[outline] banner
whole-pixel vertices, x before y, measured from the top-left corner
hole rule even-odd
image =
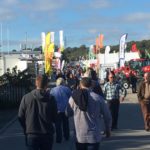
[[[100,34],[99,38],[100,42],[99,43],[99,47],[100,49],[103,48],[103,43],[104,35],[102,34]]]
[[[50,43],[54,43],[54,38],[55,32],[50,32]]]
[[[41,35],[42,47],[42,52],[44,53],[46,41],[45,39],[46,37],[45,32],[42,32]]]
[[[62,72],[65,65],[65,60],[63,60],[61,66],[61,70]]]
[[[111,46],[106,46],[105,50],[104,59],[104,64],[107,64],[108,61],[107,60],[109,59],[108,55],[109,57],[110,47]]]
[[[89,60],[94,59],[95,59],[96,55],[95,54],[95,46],[94,45],[90,45],[89,51],[88,56],[89,54]]]
[[[125,54],[126,44],[127,34],[123,34],[125,35],[121,36],[120,41],[119,54],[120,67],[124,66],[125,58]]]
[[[103,49],[103,43],[104,35],[102,34],[100,34],[99,37],[96,38],[96,54],[102,47]]]
[[[50,35],[50,44],[48,49],[49,55],[50,53],[50,57],[52,60],[54,53],[55,49],[54,40],[54,36],[55,32],[51,32]]]
[[[63,35],[63,30],[60,30],[59,33],[60,45],[60,50],[59,48],[60,52],[63,52],[64,48],[64,44]]]
[[[45,73],[49,75],[51,74],[52,70],[52,61],[54,53],[54,32],[48,32],[46,35],[46,39],[45,50],[44,54],[45,58]]]
[[[50,64],[48,54],[48,48],[50,44],[50,33],[49,31],[46,35],[45,40],[45,48],[44,52],[45,60],[45,74],[48,74],[49,76],[50,72]]]
[[[96,41],[96,53],[95,53],[96,55],[99,49],[99,38],[97,36]]]

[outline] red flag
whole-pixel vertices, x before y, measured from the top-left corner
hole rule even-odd
[[[104,35],[102,34],[100,34],[99,39],[100,39],[99,46],[101,48],[103,48],[103,43]]]
[[[136,46],[136,43],[134,43],[133,45],[132,43],[131,52],[138,52],[139,51]]]
[[[99,38],[97,36],[96,41],[96,51],[100,50],[99,49]]]

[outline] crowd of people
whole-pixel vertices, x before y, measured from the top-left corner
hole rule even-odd
[[[20,123],[23,128],[26,139],[26,143],[28,150],[52,150],[53,144],[54,142],[61,143],[65,140],[70,140],[70,134],[69,117],[73,118],[74,125],[75,141],[75,145],[77,150],[97,150],[99,149],[102,136],[111,137],[111,131],[118,129],[118,121],[120,102],[123,102],[126,96],[127,92],[125,88],[115,79],[115,74],[112,70],[108,74],[108,79],[102,88],[100,84],[95,69],[89,68],[85,71],[80,68],[76,68],[75,70],[71,68],[67,68],[63,73],[59,70],[53,74],[53,77],[56,81],[56,87],[48,88],[49,82],[47,75],[37,75],[35,83],[36,87],[37,88],[23,96],[19,109],[18,116]],[[144,118],[145,128],[146,131],[150,131],[150,73],[145,73],[144,79],[141,83],[137,94],[138,98]],[[53,135],[56,130],[56,136]]]

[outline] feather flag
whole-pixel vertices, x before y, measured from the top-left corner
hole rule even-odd
[[[54,53],[54,32],[49,32],[46,34],[46,38],[44,39],[46,39],[45,50],[44,54],[45,56],[45,73],[49,75],[51,74],[52,70],[52,61]]]
[[[51,35],[50,38],[50,44],[48,48],[49,58],[52,59],[53,59],[54,51],[55,47],[54,42],[54,34],[56,33],[52,32],[49,34]]]
[[[63,30],[60,30],[59,32],[60,44],[60,49],[59,49],[62,53],[64,50],[64,45],[63,34]]]
[[[104,56],[104,64],[108,64],[107,63],[109,59],[109,56],[108,58],[110,51],[110,46],[106,46]]]
[[[54,43],[54,38],[55,32],[50,32],[50,43]]]
[[[99,49],[99,38],[97,36],[96,41],[96,54]]]
[[[103,43],[104,35],[102,34],[100,34],[99,39],[99,47],[100,49],[103,48]]]
[[[49,75],[50,73],[50,68],[49,55],[48,57],[49,53],[48,55],[48,50],[50,43],[50,33],[49,31],[46,35],[45,40],[45,48],[44,52],[45,60],[45,73]]]
[[[44,53],[46,41],[45,37],[46,38],[45,32],[42,32],[41,34],[42,46],[42,52]]]
[[[127,34],[125,34],[121,36],[120,40],[119,53],[119,57],[120,67],[124,66],[125,58],[125,54],[126,44]]]
[[[104,35],[102,34],[100,34],[99,37],[96,38],[96,49],[97,53],[102,47],[103,49],[103,43]]]

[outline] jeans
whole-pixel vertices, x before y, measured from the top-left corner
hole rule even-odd
[[[115,100],[107,101],[109,109],[111,113],[112,117],[112,129],[117,128],[118,124],[119,109],[120,103],[119,99],[113,99]]]
[[[27,136],[26,141],[27,149],[30,150],[52,150],[53,142],[53,137],[47,136],[43,137],[45,136]]]
[[[99,147],[100,143],[91,143],[93,144],[89,143],[76,143],[76,150],[99,150]]]
[[[61,143],[62,139],[62,137],[63,135],[65,139],[68,140],[70,136],[69,126],[69,122],[68,118],[65,114],[64,112],[60,112],[59,114],[58,112],[57,119],[55,124],[56,130],[56,141],[57,143]]]

